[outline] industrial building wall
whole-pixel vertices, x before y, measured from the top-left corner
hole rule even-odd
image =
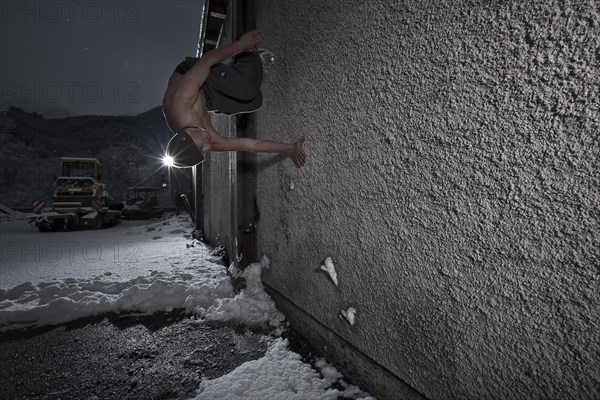
[[[202,230],[203,236],[212,245],[223,250],[228,254],[235,254],[234,248],[236,237],[234,226],[236,214],[232,212],[235,208],[236,196],[236,168],[237,154],[229,152],[212,152],[207,155],[206,161],[202,165],[202,180],[200,190],[203,197],[202,208]],[[234,126],[229,116],[213,116],[212,123],[216,130],[224,137],[231,137],[236,133],[230,131]]]
[[[254,226],[256,220],[255,191],[255,172],[256,165],[253,153],[222,152],[210,152],[197,171],[200,177],[196,187],[196,225],[205,240],[213,246],[223,250],[225,263],[235,262],[238,267],[244,267],[257,260],[256,252]],[[231,43],[243,33],[255,25],[253,5],[255,1],[237,0],[207,1],[208,22],[201,32],[201,38],[218,39],[218,45],[223,46]],[[211,113],[211,123],[223,137],[255,137],[254,114],[227,115]],[[231,59],[222,61],[227,64]]]
[[[277,54],[276,65],[268,71],[264,85],[265,106],[255,115],[258,138],[290,141],[305,136],[309,161],[301,170],[290,161],[257,156],[258,249],[273,262],[263,278],[296,328],[308,336],[344,370],[356,370],[355,378],[382,398],[477,399],[600,399],[600,21],[598,0],[484,1],[433,0],[427,1],[269,0],[256,2],[257,27],[266,35],[263,45]],[[366,375],[378,366],[408,392],[396,395]],[[336,286],[320,268],[327,256],[332,258],[340,283]],[[356,309],[356,322],[352,326],[339,313],[351,306]]]

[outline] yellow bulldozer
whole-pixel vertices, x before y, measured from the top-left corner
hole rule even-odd
[[[52,202],[51,207],[39,210],[37,214],[30,218],[30,222],[42,232],[83,228],[92,229],[98,229],[115,225],[121,222],[121,213],[117,210],[111,210],[107,207],[108,195],[105,184],[101,183],[100,163],[96,158],[90,158],[61,157],[59,176],[54,179]]]

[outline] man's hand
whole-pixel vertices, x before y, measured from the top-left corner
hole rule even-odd
[[[307,156],[303,147],[304,139],[304,138],[297,140],[294,144],[294,149],[292,154],[291,155],[295,163],[298,167],[302,167],[305,163],[307,158]]]
[[[258,45],[263,39],[263,35],[257,30],[254,30],[247,32],[241,36],[238,42],[244,50],[250,50]]]

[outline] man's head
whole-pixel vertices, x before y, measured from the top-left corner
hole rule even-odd
[[[172,137],[167,146],[167,155],[173,159],[173,165],[178,168],[192,167],[204,161],[205,153],[210,150],[208,135],[203,135],[193,134],[193,136],[183,129],[179,131]]]
[[[191,127],[186,127],[182,129],[183,131],[189,135],[200,151],[205,154],[211,150],[210,137],[205,129],[197,127],[189,126]]]

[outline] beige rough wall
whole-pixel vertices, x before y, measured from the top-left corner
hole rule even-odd
[[[600,68],[600,29],[599,2],[594,0],[568,1],[419,1],[273,0],[257,2],[257,26],[267,35],[263,44],[279,57],[264,84],[265,106],[257,115],[258,138],[291,140],[304,135],[310,158],[307,167],[297,170],[289,160],[259,168],[257,192],[261,216],[258,226],[258,243],[273,262],[265,283],[430,399],[600,399]],[[318,269],[328,255],[332,257],[340,279],[338,288]],[[350,306],[357,308],[357,322],[353,327],[340,318],[340,310]]]

